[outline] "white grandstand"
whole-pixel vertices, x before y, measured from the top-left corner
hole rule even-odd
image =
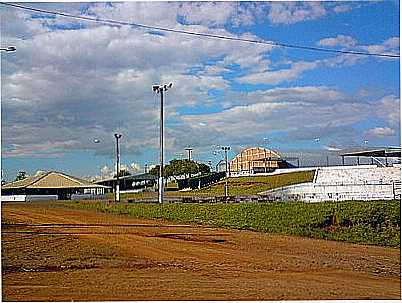
[[[287,200],[299,200],[309,202],[336,201],[355,200],[383,200],[400,199],[401,195],[401,165],[397,164],[390,167],[379,167],[375,165],[345,166],[322,167],[316,168],[316,170],[313,182],[294,185],[268,191],[260,194],[271,196],[276,199]]]

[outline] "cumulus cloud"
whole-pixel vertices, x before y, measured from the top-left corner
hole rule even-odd
[[[223,64],[221,69],[206,68],[203,74],[190,74],[187,70],[214,56],[227,64],[238,64],[245,67],[254,65],[254,61],[245,61],[241,53],[247,51],[254,59],[271,50],[272,46],[257,46],[242,44],[235,48],[227,41],[207,39],[195,39],[173,34],[157,35],[128,27],[112,27],[103,25],[78,27],[74,29],[57,29],[50,31],[47,23],[37,17],[37,23],[31,24],[24,30],[15,26],[2,28],[3,37],[14,37],[19,56],[7,56],[2,66],[2,134],[4,157],[15,157],[32,155],[36,151],[39,158],[41,148],[50,154],[59,155],[61,151],[92,150],[105,155],[113,155],[113,133],[119,130],[123,135],[125,153],[138,154],[146,149],[158,146],[158,97],[150,90],[153,84],[174,81],[174,87],[167,93],[166,104],[167,118],[173,118],[178,107],[195,105],[201,101],[207,104],[211,98],[209,90],[229,90],[229,82],[220,74],[228,71]],[[129,17],[129,12],[135,12],[135,19],[145,13],[151,18],[164,20],[164,25],[172,22],[177,28],[228,35],[232,34],[222,29],[212,29],[199,25],[182,25],[176,22],[177,10],[165,10],[159,5],[139,3],[113,4],[110,8],[101,3],[90,7],[87,12],[102,17],[118,18]],[[6,12],[12,11],[13,24],[24,24],[30,16],[9,8]],[[14,31],[29,32],[29,39],[15,39]],[[54,147],[59,141],[76,142],[59,148]],[[101,139],[101,144],[94,145],[91,141],[95,137]],[[246,33],[245,37],[254,37]]]
[[[361,3],[346,3],[336,2],[302,1],[279,2],[270,3],[270,7],[268,15],[268,18],[272,24],[281,25],[279,24],[289,25],[305,21],[318,19],[334,13],[338,14],[347,12],[362,5]]]
[[[377,102],[373,104],[373,111],[375,111],[375,115],[380,118],[385,122],[390,125],[394,127],[399,127],[400,123],[400,99],[393,95],[389,95],[382,98]]]
[[[303,72],[315,69],[319,65],[319,61],[315,61],[309,62],[302,61],[300,62],[295,62],[291,64],[290,68],[281,69],[277,70],[269,70],[261,72],[254,73],[244,76],[237,78],[236,80],[241,83],[258,84],[272,84],[272,85],[291,81],[299,77]]]
[[[381,44],[377,44],[367,45],[359,44],[357,40],[350,36],[340,34],[335,37],[331,37],[322,39],[317,42],[317,45],[322,46],[339,47],[344,48],[348,48],[349,50],[362,51],[370,53],[385,54],[394,55],[399,53],[399,49],[400,41],[399,37],[391,37],[386,40]],[[345,59],[350,58],[351,62],[357,62],[357,59],[362,60],[365,58],[360,56],[346,55],[342,55],[330,60],[336,60],[340,62],[339,58]]]
[[[271,4],[271,8],[268,16],[271,22],[275,24],[291,24],[303,21],[308,20],[316,19],[324,16],[327,12],[323,5],[318,2],[278,2]]]
[[[152,84],[173,82],[173,87],[165,94],[166,126],[166,147],[171,150],[186,146],[210,146],[220,141],[239,143],[249,142],[265,133],[276,131],[288,132],[302,141],[296,130],[305,125],[307,131],[322,127],[338,129],[332,133],[352,135],[350,125],[368,117],[378,117],[385,120],[393,128],[399,121],[399,99],[389,96],[372,103],[360,103],[337,89],[323,86],[295,86],[292,82],[318,67],[333,67],[336,59],[341,64],[353,64],[351,57],[338,56],[323,60],[290,62],[277,68],[270,55],[275,47],[268,45],[259,45],[204,38],[197,38],[169,33],[157,33],[126,26],[114,27],[87,22],[74,24],[66,18],[31,18],[30,14],[6,8],[2,12],[9,24],[2,19],[2,39],[17,46],[19,55],[12,54],[2,57],[2,133],[3,157],[49,157],[77,151],[88,151],[114,158],[114,132],[122,133],[122,153],[134,156],[158,147],[159,97],[152,92]],[[235,24],[253,24],[266,12],[267,4],[207,3],[182,3],[114,2],[110,4],[99,3],[91,4],[83,11],[93,16],[228,36],[237,36],[222,26],[226,21]],[[276,24],[289,24],[323,16],[329,8],[321,3],[284,3],[283,9],[289,9],[288,14],[277,9]],[[241,91],[233,88],[238,84],[288,84],[289,86],[269,90]],[[399,48],[399,38],[393,37],[380,44],[385,52]],[[190,114],[189,109],[198,108],[208,109],[209,114]],[[338,37],[338,45],[354,42],[352,37]],[[258,39],[254,34],[242,33],[240,37]],[[70,8],[74,12],[82,12],[80,7]],[[93,138],[99,138],[101,143],[93,144]],[[134,166],[126,165],[132,170],[139,169]],[[227,8],[218,12],[218,7]]]
[[[351,47],[356,45],[357,41],[353,38],[349,36],[341,35],[337,35],[336,37],[332,38],[325,38],[320,40],[317,44],[321,46],[334,46]]]
[[[369,129],[366,133],[365,133],[367,137],[375,137],[379,138],[391,136],[395,136],[396,132],[394,129],[387,127],[377,127]]]
[[[176,144],[180,145],[181,140],[185,141],[198,138],[192,142],[195,146],[210,145],[217,142],[245,142],[254,140],[267,134],[280,131],[288,133],[288,140],[305,140],[318,135],[316,130],[321,130],[330,137],[353,136],[357,134],[350,131],[350,125],[366,118],[370,115],[372,105],[358,102],[336,90],[324,87],[298,87],[294,88],[266,90],[244,94],[246,105],[234,104],[229,108],[218,113],[199,115],[186,115],[181,117],[182,127],[175,130]],[[306,128],[302,131],[304,138],[300,137],[300,131],[302,127]],[[205,123],[209,127],[202,127]]]

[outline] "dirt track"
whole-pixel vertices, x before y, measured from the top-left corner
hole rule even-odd
[[[2,289],[3,301],[45,301],[96,300],[100,301],[119,300],[268,300],[371,299],[400,299],[400,249],[347,244],[339,242],[273,235],[246,231],[239,231],[198,226],[181,226],[161,221],[141,220],[92,212],[54,208],[42,203],[30,204],[2,204]]]

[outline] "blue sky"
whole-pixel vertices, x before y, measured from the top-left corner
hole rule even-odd
[[[372,146],[400,145],[400,88],[399,59],[333,54],[182,35],[173,33],[160,33],[127,26],[118,27],[31,12],[0,5],[2,45],[16,45],[16,53],[1,53],[2,135],[2,170],[8,180],[12,180],[20,169],[32,174],[39,170],[58,170],[79,176],[107,175],[113,173],[114,157],[114,132],[122,133],[122,163],[134,173],[142,171],[145,164],[158,163],[158,123],[159,97],[152,92],[152,84],[173,82],[173,87],[166,93],[166,160],[185,156],[185,147],[192,146],[195,160],[217,163],[222,155],[213,156],[215,145],[231,145],[230,157],[243,148],[258,145],[273,148],[286,155],[302,153],[311,157],[323,155],[329,145],[344,148],[362,145],[365,139]],[[399,54],[399,1],[369,2],[276,2],[149,2],[75,3],[24,3],[33,7],[56,11],[183,30],[308,46],[373,53]],[[99,138],[101,142],[94,145],[93,138]]]

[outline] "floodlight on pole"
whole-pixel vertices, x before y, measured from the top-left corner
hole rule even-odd
[[[155,93],[160,94],[161,98],[160,99],[160,161],[159,176],[158,201],[159,203],[163,203],[163,195],[164,191],[163,176],[164,154],[164,121],[163,92],[168,90],[168,89],[172,87],[172,83],[167,84],[169,85],[153,85],[152,88]]]
[[[264,147],[264,172],[267,173],[267,159],[266,150]],[[266,146],[269,151],[269,143],[270,139],[266,137],[263,138],[264,144],[265,146],[266,144]],[[272,154],[270,150],[270,159]]]
[[[229,193],[228,178],[230,174],[228,168],[228,159],[227,154],[230,149],[230,146],[223,146],[220,148],[224,151],[225,155],[225,172],[226,176],[225,181],[225,186],[224,193],[226,198],[228,197]]]
[[[10,52],[14,52],[16,51],[16,47],[12,46],[7,46],[9,47],[2,47],[1,46],[0,51]]]
[[[114,136],[116,139],[116,184],[115,197],[115,201],[118,202],[120,201],[120,183],[119,176],[120,156],[119,143],[119,139],[123,136],[120,134],[115,133]]]

